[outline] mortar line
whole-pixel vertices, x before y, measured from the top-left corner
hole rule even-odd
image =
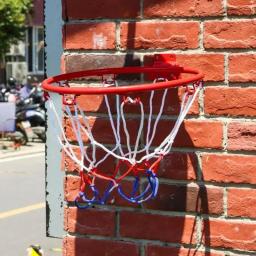
[[[196,244],[197,242],[196,246],[196,249],[204,250],[205,248],[202,242],[203,234],[203,219],[201,214],[199,214],[196,219],[197,223],[196,230],[197,228],[196,233],[196,241],[197,239]]]
[[[120,50],[120,52],[118,52],[114,49],[81,49],[64,49],[63,54],[67,53],[72,54],[96,54],[94,55],[101,54],[122,54],[131,53],[149,55],[147,54],[162,53],[166,53],[184,55],[190,55],[197,54],[204,55],[202,54],[217,55],[224,55],[225,53],[229,53],[237,55],[244,55],[255,54],[256,50],[254,50],[243,48],[228,48],[224,49],[220,48],[212,49],[214,48],[204,49],[196,48],[182,49],[184,48],[176,49],[163,48],[159,49],[153,49],[147,48],[149,49],[128,49]]]
[[[195,181],[199,182],[202,181],[203,176],[202,171],[202,153],[200,152],[195,152],[197,159],[197,164],[198,162],[197,167],[197,171],[196,169],[197,173],[197,180]]]
[[[229,84],[229,53],[225,53],[224,56],[224,81],[226,86],[230,85]]]
[[[228,128],[229,120],[224,120],[223,123],[223,149],[226,150],[227,150],[228,144]]]
[[[79,24],[85,24],[83,23],[89,24],[100,23],[113,22],[113,23],[117,21],[124,22],[135,22],[133,23],[140,22],[146,23],[165,22],[169,22],[173,23],[182,22],[186,23],[197,22],[207,22],[211,21],[216,22],[230,21],[235,22],[247,21],[251,21],[251,17],[248,17],[248,15],[243,15],[239,16],[235,15],[225,15],[225,13],[221,16],[199,16],[195,17],[191,16],[185,17],[170,17],[172,16],[159,18],[158,17],[152,18],[143,18],[143,19],[139,17],[133,18],[106,18],[84,19],[77,19],[69,20],[64,24],[68,25]],[[224,13],[226,8],[224,5]],[[140,15],[141,13],[141,6],[140,8]],[[142,17],[144,16],[143,14]]]
[[[224,19],[222,20],[229,20],[228,13],[227,9],[229,9],[227,7],[228,3],[227,5],[227,0],[225,0],[221,3],[223,4],[224,15]]]
[[[140,19],[143,20],[144,20],[144,0],[140,0]]]
[[[116,213],[116,225],[115,234],[116,238],[120,238],[120,212],[118,211],[116,211],[115,215]]]
[[[227,209],[228,207],[228,198],[227,187],[224,187],[223,192],[223,203],[224,217],[226,217],[227,219],[228,215]]]
[[[117,53],[120,53],[121,47],[121,39],[120,32],[121,34],[120,29],[120,23],[118,20],[116,23],[116,29],[115,33],[116,39],[115,38],[116,42],[116,49]]]
[[[204,49],[204,23],[205,22],[201,21],[199,23],[199,48],[202,52]]]

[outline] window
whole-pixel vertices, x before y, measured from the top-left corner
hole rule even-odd
[[[28,71],[29,73],[42,74],[44,71],[44,31],[43,27],[30,27],[27,29],[26,40],[26,58],[28,65]]]

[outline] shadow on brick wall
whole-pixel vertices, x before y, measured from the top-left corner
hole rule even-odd
[[[84,210],[79,210],[73,207],[72,201],[79,189],[80,184],[78,176],[66,178],[66,200],[71,202],[69,208],[65,210],[65,229],[71,234],[64,239],[64,256],[97,256],[101,255],[116,256],[174,256],[211,255],[211,252],[196,250],[204,243],[209,245],[210,229],[208,214],[216,214],[209,204],[209,191],[204,183],[194,145],[194,141],[183,125],[176,141],[174,150],[163,159],[158,170],[160,185],[157,198],[140,205],[134,205],[124,200],[115,192],[109,198],[107,206],[97,206]],[[136,54],[108,55],[103,56],[86,54],[82,56],[68,56],[66,60],[66,72],[88,68],[99,68],[98,64],[101,63],[101,67],[112,66],[141,66],[140,59]],[[103,98],[96,96],[78,100],[83,104],[90,108],[91,115],[96,117],[93,122],[92,132],[98,135],[98,139],[109,145],[114,140],[110,125],[106,126],[102,113],[106,113]],[[165,114],[175,116],[180,106],[180,91],[174,88],[169,95],[171,100]],[[126,45],[129,51],[135,49],[134,40],[136,33],[136,22],[130,22],[127,26],[127,38]],[[134,137],[138,130],[136,113],[137,109],[130,109],[130,115],[128,129]],[[110,157],[100,168],[105,174],[112,175],[115,168],[116,160]],[[128,177],[123,183],[124,191],[128,193],[132,188],[132,178]],[[100,181],[97,184],[102,194],[108,183]],[[157,129],[158,137],[163,137],[166,125],[164,123],[161,129]],[[160,1],[153,1],[148,5],[149,9]],[[141,77],[131,77],[132,81],[141,79]],[[115,104],[110,104],[115,114]],[[204,218],[204,226],[202,220],[202,213]],[[190,115],[197,115],[196,111]],[[156,101],[159,108],[159,100]],[[68,166],[72,169],[77,168]]]
[[[182,125],[175,141],[173,151],[166,155],[161,162],[158,172],[160,183],[159,191],[157,197],[140,205],[135,205],[126,201],[120,197],[116,191],[111,194],[107,201],[107,206],[94,206],[84,210],[77,210],[72,203],[79,190],[80,185],[79,176],[66,177],[65,194],[66,200],[71,202],[65,214],[65,228],[72,235],[64,239],[65,255],[87,255],[91,256],[106,255],[127,255],[132,256],[140,255],[151,256],[156,255],[160,256],[171,255],[211,255],[210,252],[198,252],[197,248],[204,243],[209,245],[210,229],[207,214],[219,214],[209,204],[210,197],[208,188],[204,185],[194,141],[184,124]],[[107,110],[102,96],[91,95],[78,97],[78,102],[83,109],[87,110],[91,119],[92,131],[96,140],[107,145],[114,144],[115,140],[109,120],[106,115]],[[156,135],[152,143],[153,147],[159,145],[173,125],[173,118],[178,115],[182,90],[171,89],[168,94],[163,113],[164,120],[159,123]],[[139,114],[138,106],[128,106],[126,110],[127,122],[127,128],[130,134],[131,144],[134,144],[138,132]],[[106,175],[113,176],[117,162],[114,157],[109,157],[97,168]],[[155,92],[153,111],[155,118],[161,104],[162,92]],[[132,189],[132,176],[128,176],[122,183],[123,192],[129,193]],[[109,182],[97,180],[96,185],[102,196]],[[144,103],[145,110],[150,109],[146,102],[151,97],[149,93],[138,94]],[[115,120],[116,111],[115,97],[109,96],[109,103]],[[76,141],[70,125],[66,123],[66,128],[70,141]],[[198,116],[198,107],[193,106],[189,116]],[[70,164],[65,167],[70,171],[80,171]],[[103,152],[99,150],[96,157],[102,158]],[[122,164],[119,168],[119,175],[124,172]],[[145,133],[140,142],[143,147],[145,138]],[[145,178],[142,179],[141,190],[145,185]],[[87,153],[91,156],[92,151],[88,148]],[[130,58],[129,65],[133,65]],[[85,142],[89,138],[83,137]],[[204,223],[201,218],[203,213]],[[125,133],[121,131],[123,138]],[[70,162],[66,158],[66,164]],[[78,234],[76,238],[71,236]],[[147,121],[145,117],[145,128]],[[134,82],[134,76],[131,81]],[[123,143],[125,148],[125,139]]]

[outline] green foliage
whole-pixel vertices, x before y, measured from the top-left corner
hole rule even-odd
[[[0,0],[0,57],[4,55],[10,48],[11,44],[15,44],[19,40],[20,40],[24,37],[26,17],[30,10],[32,6],[32,0]]]

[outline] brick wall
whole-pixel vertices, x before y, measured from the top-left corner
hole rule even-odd
[[[65,212],[65,229],[67,233],[63,243],[64,256],[99,256],[103,255],[116,256],[143,256],[210,255],[214,256],[235,255],[256,255],[256,154],[256,90],[255,86],[256,78],[256,0],[246,0],[105,0],[84,1],[80,0],[63,0],[63,43],[64,51],[62,62],[64,72],[104,67],[119,67],[125,65],[142,65],[149,60],[154,53],[168,52],[177,54],[177,63],[202,70],[205,74],[205,88],[200,94],[178,135],[173,152],[164,159],[159,170],[160,182],[160,189],[157,200],[135,207],[118,199],[113,206],[99,207],[82,211],[75,208],[72,201],[79,188],[79,179],[76,167],[67,157],[65,163],[67,174],[65,181],[65,199],[69,202]],[[90,111],[97,111],[102,98],[98,97],[90,97],[83,102]],[[98,129],[101,137],[107,138],[108,130]]]

